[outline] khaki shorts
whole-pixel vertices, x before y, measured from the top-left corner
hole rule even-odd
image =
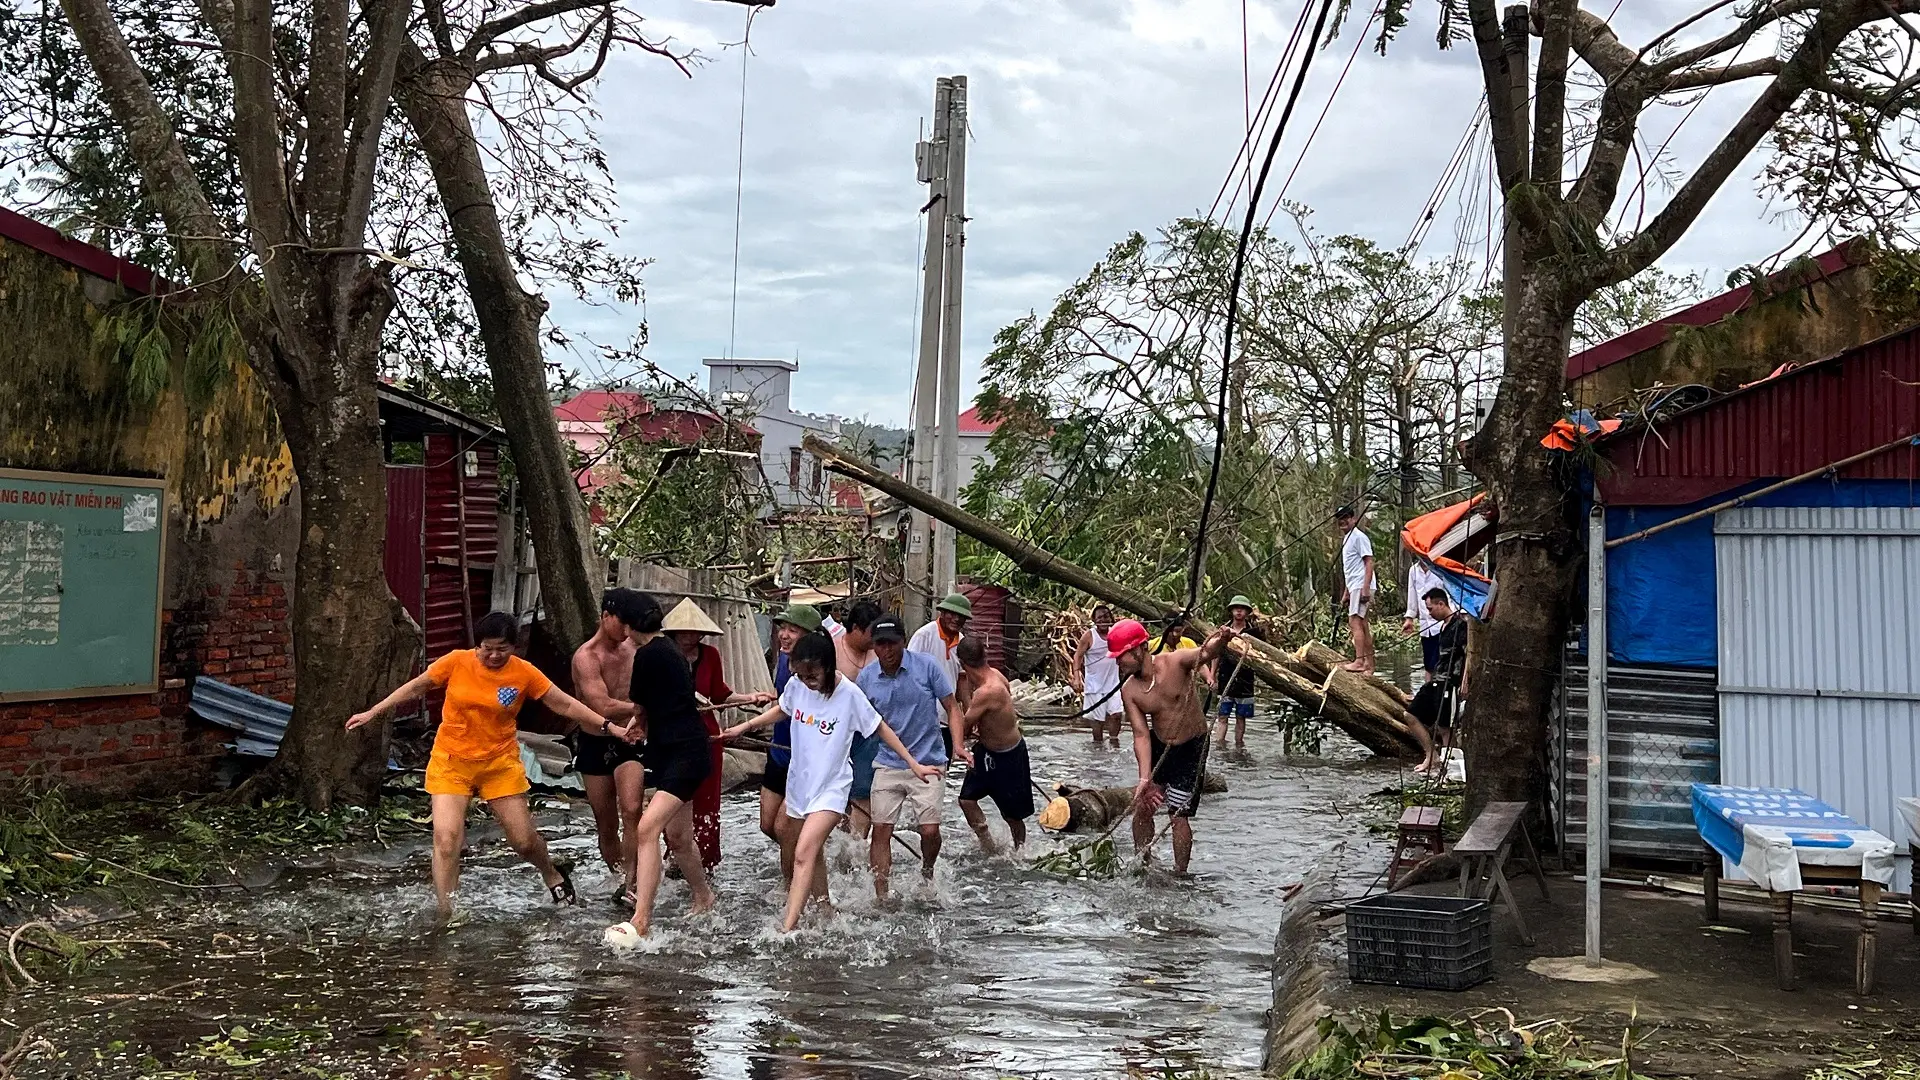
[[[936,825],[940,824],[944,794],[944,777],[937,777],[929,781],[921,781],[909,769],[875,768],[871,797],[871,817],[876,824],[898,825],[904,808],[911,816],[910,825]]]

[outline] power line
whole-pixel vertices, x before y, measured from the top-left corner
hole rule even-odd
[[[1280,189],[1274,207],[1269,210],[1267,217],[1263,222],[1263,228],[1270,224],[1274,213],[1278,209],[1315,138],[1329,112],[1357,58],[1357,54],[1379,16],[1380,12],[1376,10],[1370,17],[1364,28],[1356,35],[1354,46],[1321,111],[1300,150]]]
[[[1274,131],[1257,180],[1249,194],[1245,217],[1237,245],[1228,296],[1228,305],[1222,341],[1222,363],[1216,410],[1216,434],[1208,481],[1195,534],[1185,609],[1190,614],[1196,602],[1202,574],[1207,529],[1217,492],[1227,433],[1227,413],[1232,375],[1233,334],[1238,320],[1240,293],[1248,248],[1261,195],[1317,50],[1310,47],[1302,56],[1297,75]],[[1318,42],[1333,5],[1333,0],[1322,0],[1310,41]]]
[[[735,358],[743,194],[745,121],[746,117],[748,63],[751,53],[751,28],[759,7],[748,7],[743,34],[740,100],[738,122],[736,168],[736,197],[733,248],[732,279],[730,305],[728,359]]]

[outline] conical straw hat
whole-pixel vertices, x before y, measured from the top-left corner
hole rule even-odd
[[[693,631],[708,635],[720,635],[725,632],[690,598],[683,600],[666,615],[662,623],[663,632],[684,631]]]

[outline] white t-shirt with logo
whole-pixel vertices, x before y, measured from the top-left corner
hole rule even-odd
[[[785,799],[787,815],[800,819],[818,810],[846,813],[852,786],[851,746],[856,736],[872,736],[883,721],[853,680],[837,676],[831,696],[818,694],[797,677],[790,679],[780,697],[779,706],[791,718],[788,726],[791,754]]]
[[[1357,594],[1364,589],[1367,576],[1363,560],[1374,555],[1370,539],[1360,527],[1356,526],[1347,535],[1342,547],[1342,560],[1344,579],[1349,591]]]

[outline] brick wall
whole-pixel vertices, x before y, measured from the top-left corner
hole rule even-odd
[[[189,715],[187,680],[202,674],[285,701],[292,701],[293,680],[288,607],[289,575],[243,559],[228,562],[221,582],[209,582],[215,571],[207,565],[177,581],[163,618],[161,668],[164,688],[156,694],[0,704],[0,779],[41,776],[78,787],[116,793],[152,790],[196,790],[205,787],[230,735]]]

